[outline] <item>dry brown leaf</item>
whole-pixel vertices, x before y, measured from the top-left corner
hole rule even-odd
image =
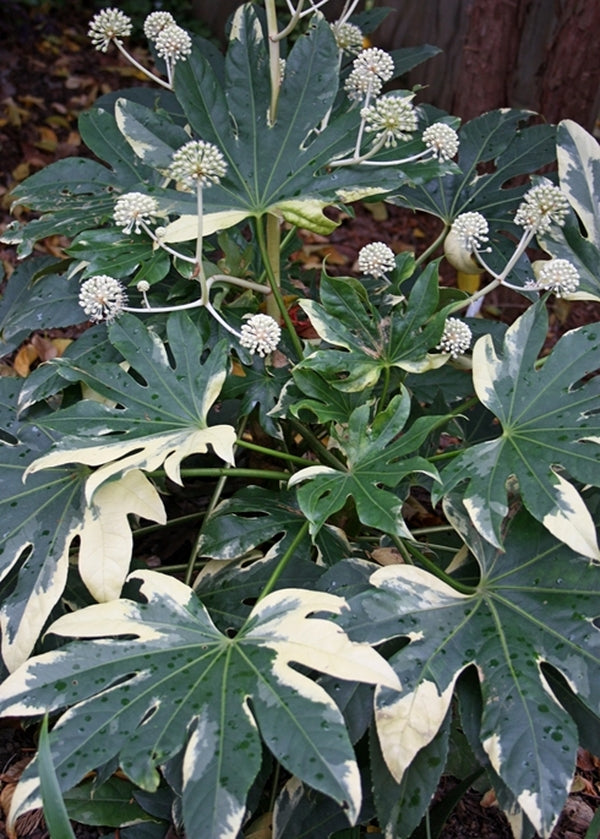
[[[383,547],[373,549],[370,553],[371,558],[380,565],[384,566],[398,564],[404,564],[404,559],[396,547]]]
[[[17,351],[13,364],[14,369],[20,377],[27,377],[31,371],[31,365],[38,360],[38,353],[34,346],[30,344],[26,344]]]
[[[265,813],[255,820],[251,824],[244,833],[245,839],[272,839],[272,813]]]

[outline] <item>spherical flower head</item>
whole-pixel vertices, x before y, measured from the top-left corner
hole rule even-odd
[[[117,8],[108,8],[100,11],[93,17],[89,24],[88,37],[90,37],[96,49],[106,53],[109,45],[111,41],[121,39],[130,35],[132,30],[132,24],[130,18]]]
[[[438,349],[454,358],[468,350],[471,344],[472,338],[472,333],[468,325],[456,318],[450,317],[445,321],[443,333],[437,348]]]
[[[352,70],[345,82],[344,87],[346,93],[352,101],[362,101],[368,93],[376,97],[381,92],[383,84],[379,77],[360,68]]]
[[[213,144],[201,140],[188,142],[173,155],[172,163],[169,170],[171,177],[191,187],[200,186],[209,186],[220,182],[220,178],[224,176],[228,167],[224,157],[220,150]]]
[[[433,152],[434,156],[443,161],[452,159],[457,153],[459,146],[459,138],[457,132],[448,125],[444,123],[438,122],[430,126],[423,132],[422,139],[426,146]]]
[[[366,245],[359,251],[358,258],[358,267],[361,273],[377,278],[383,277],[387,271],[395,269],[395,257],[393,251],[385,244],[381,242],[375,242]]]
[[[353,63],[353,69],[378,77],[382,82],[386,82],[392,78],[394,71],[394,62],[390,54],[381,49],[376,47],[372,47],[361,51],[357,56]]]
[[[471,253],[481,248],[482,244],[488,241],[488,235],[489,229],[488,222],[482,214],[478,212],[466,212],[457,216],[451,227],[451,231],[455,235],[460,246]]]
[[[150,284],[148,281],[144,280],[140,280],[136,285],[136,287],[137,291],[143,294],[148,292],[150,288]]]
[[[338,49],[345,52],[355,55],[361,51],[364,37],[360,28],[353,24],[346,22],[337,22],[330,25],[335,39]]]
[[[272,317],[262,314],[256,314],[249,317],[247,321],[242,325],[241,330],[240,345],[248,350],[252,354],[256,353],[262,357],[275,350],[279,342],[281,335],[281,330],[278,324]]]
[[[143,27],[144,34],[148,40],[155,41],[162,30],[171,25],[175,25],[175,20],[169,12],[163,11],[156,11],[149,14],[146,18]]]
[[[580,285],[580,277],[578,272],[574,265],[565,259],[556,258],[546,261],[539,270],[537,277],[537,286],[554,293],[557,298],[574,293]]]
[[[515,222],[523,227],[536,233],[544,233],[549,230],[552,222],[563,226],[569,205],[566,197],[557,186],[547,180],[533,187],[524,195],[524,199],[519,206],[515,215]]]
[[[162,58],[173,63],[183,59],[191,53],[192,49],[192,42],[188,33],[182,28],[175,24],[170,24],[162,29],[156,37],[155,43],[157,54]]]
[[[80,288],[79,299],[79,304],[91,321],[99,322],[103,320],[111,321],[117,317],[122,311],[127,302],[127,296],[124,288],[119,281],[107,275],[96,275],[83,282]]]
[[[153,197],[137,192],[132,192],[122,195],[117,199],[113,213],[113,217],[117,225],[124,228],[124,233],[128,235],[134,230],[139,235],[142,223],[149,224],[152,220],[158,209],[158,203]]]
[[[415,109],[411,101],[414,95],[404,96],[387,95],[376,100],[374,104],[361,109],[361,117],[365,122],[365,131],[370,132],[376,132],[375,142],[385,138],[385,147],[396,146],[398,140],[410,140],[412,133],[417,129],[418,121]]]

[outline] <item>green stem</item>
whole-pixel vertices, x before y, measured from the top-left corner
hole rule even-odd
[[[415,261],[415,268],[429,259],[429,258],[443,242],[448,232],[450,226],[446,224],[438,237],[433,242]]]
[[[424,555],[415,545],[410,542],[406,542],[405,545],[415,559],[428,571],[434,576],[444,582],[452,588],[462,594],[471,595],[475,593],[476,589],[459,582],[437,566],[434,562]]]
[[[243,439],[239,439],[235,442],[237,446],[259,453],[264,454],[265,456],[283,459],[291,463],[295,463],[304,467],[311,464],[305,459],[279,450],[275,450],[256,444],[250,442]]]
[[[247,477],[260,479],[277,480],[288,480],[290,477],[290,473],[271,470],[264,470],[248,468],[234,467],[208,467],[204,468],[196,468],[182,469],[181,472],[182,477],[194,478],[199,477],[221,477],[225,475],[229,477]],[[151,477],[164,477],[165,474],[164,470],[157,470],[147,473]]]
[[[275,269],[270,259],[275,257],[273,250],[273,241],[277,236],[277,242],[280,242],[279,222],[275,216],[267,214],[266,224],[267,230],[267,237],[261,219],[257,219],[256,227],[257,237],[272,294],[277,306],[277,314],[280,315],[287,329],[299,359],[303,358],[303,350],[301,341],[294,328],[281,293],[278,275],[279,268]],[[276,260],[276,265],[279,266],[279,251]],[[277,235],[275,231],[275,225],[277,225]],[[269,297],[266,304],[269,305]]]
[[[168,90],[172,90],[172,86],[146,68],[141,64],[128,52],[119,39],[115,38],[113,41],[118,49],[125,58],[134,66],[150,79]]]
[[[311,430],[307,428],[300,422],[292,418],[288,418],[289,423],[303,438],[310,446],[313,452],[317,454],[323,463],[327,464],[333,468],[342,471],[347,471],[346,466],[326,448]]]
[[[257,600],[258,602],[268,595],[274,588],[279,578],[298,547],[305,537],[309,527],[309,522],[305,521],[287,550],[284,554],[269,578]]]
[[[278,27],[275,0],[265,0],[265,7],[268,35],[270,76],[271,82],[271,98],[269,110],[269,120],[271,125],[275,124],[277,113],[277,108],[281,83],[280,52],[278,36]]]
[[[383,378],[383,387],[381,396],[379,400],[378,407],[378,413],[384,410],[386,406],[387,402],[390,383],[391,374],[390,367],[386,366],[384,369]]]
[[[201,288],[201,300],[204,306],[209,298],[207,282],[202,261],[203,241],[203,186],[198,178],[196,191],[197,201],[197,230],[196,253],[196,263],[198,274],[198,278]]]

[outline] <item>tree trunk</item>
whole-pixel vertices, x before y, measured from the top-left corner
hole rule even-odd
[[[554,37],[548,46],[545,66],[543,70],[539,104],[540,111],[549,122],[557,122],[566,118],[573,119],[591,131],[600,109],[600,48],[598,42],[600,31],[600,3],[587,0],[567,0],[563,5]]]
[[[499,2],[495,0],[474,0],[469,12],[467,33],[462,48],[462,57],[454,84],[454,95],[450,111],[466,121],[486,111],[509,106],[510,98],[509,91],[512,73],[518,53],[518,36],[519,6],[524,0]]]

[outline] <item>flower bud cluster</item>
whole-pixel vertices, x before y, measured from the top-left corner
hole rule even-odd
[[[457,216],[451,227],[451,232],[456,238],[459,246],[471,253],[480,249],[482,244],[488,241],[489,226],[487,221],[481,213],[477,212],[466,212]]]
[[[146,17],[143,28],[144,33],[147,39],[151,41],[155,41],[162,30],[176,23],[174,18],[169,12],[163,11],[156,11],[151,13]]]
[[[437,349],[455,358],[468,350],[471,344],[472,338],[472,333],[468,325],[458,319],[450,316],[445,322],[442,336],[438,345]]]
[[[392,57],[386,52],[378,48],[368,48],[359,53],[353,63],[353,68],[345,83],[345,89],[350,99],[360,101],[368,94],[376,96],[381,92],[383,83],[391,79],[394,71],[394,63]]]
[[[249,350],[251,354],[257,354],[262,357],[275,350],[279,342],[281,335],[281,329],[277,323],[272,317],[262,314],[256,314],[249,317],[247,321],[242,325],[241,330],[240,345]]]
[[[178,150],[173,156],[172,163],[169,169],[169,173],[172,178],[191,187],[202,186],[209,186],[213,184],[218,184],[227,171],[227,165],[224,157],[220,150],[213,144],[200,140],[194,140],[187,143]]]
[[[90,22],[89,26],[88,35],[97,50],[106,53],[111,41],[119,40],[130,35],[132,30],[132,23],[130,18],[117,8],[108,8],[102,10],[96,14]]]
[[[91,321],[98,322],[103,320],[110,321],[116,318],[122,311],[127,302],[127,296],[123,285],[117,280],[107,275],[96,275],[83,282],[80,288],[79,303],[82,308]]]
[[[359,251],[358,258],[358,267],[361,273],[377,278],[384,276],[389,271],[395,269],[395,257],[393,251],[385,244],[381,242],[375,242],[366,245]]]
[[[442,161],[449,160],[457,154],[459,146],[459,140],[457,132],[445,123],[439,122],[431,125],[423,132],[422,139],[425,144],[433,153],[435,157]]]
[[[356,55],[362,50],[364,36],[360,28],[353,24],[346,22],[339,22],[331,24],[331,29],[339,50]]]
[[[580,285],[580,277],[576,268],[567,259],[556,258],[544,262],[537,275],[537,284],[539,288],[553,292],[557,298],[574,293]]]
[[[192,52],[192,42],[188,33],[182,28],[175,24],[171,24],[161,29],[156,38],[155,42],[157,54],[166,61],[172,64],[187,57]]]
[[[546,181],[531,188],[524,196],[524,200],[519,206],[515,215],[515,223],[521,225],[526,229],[537,233],[546,233],[550,228],[552,221],[562,227],[564,223],[569,206],[566,196],[562,192],[559,187],[553,185],[550,181]]]
[[[361,109],[361,117],[365,122],[365,131],[370,132],[376,132],[375,142],[385,138],[385,147],[396,146],[398,140],[410,140],[413,132],[417,129],[418,123],[417,114],[411,100],[413,95],[406,96],[389,95],[378,98],[373,105]]]
[[[117,225],[124,228],[123,232],[128,235],[133,231],[139,235],[143,223],[148,224],[152,221],[158,210],[158,203],[153,197],[137,192],[132,192],[122,195],[117,199],[113,213],[113,217]]]

